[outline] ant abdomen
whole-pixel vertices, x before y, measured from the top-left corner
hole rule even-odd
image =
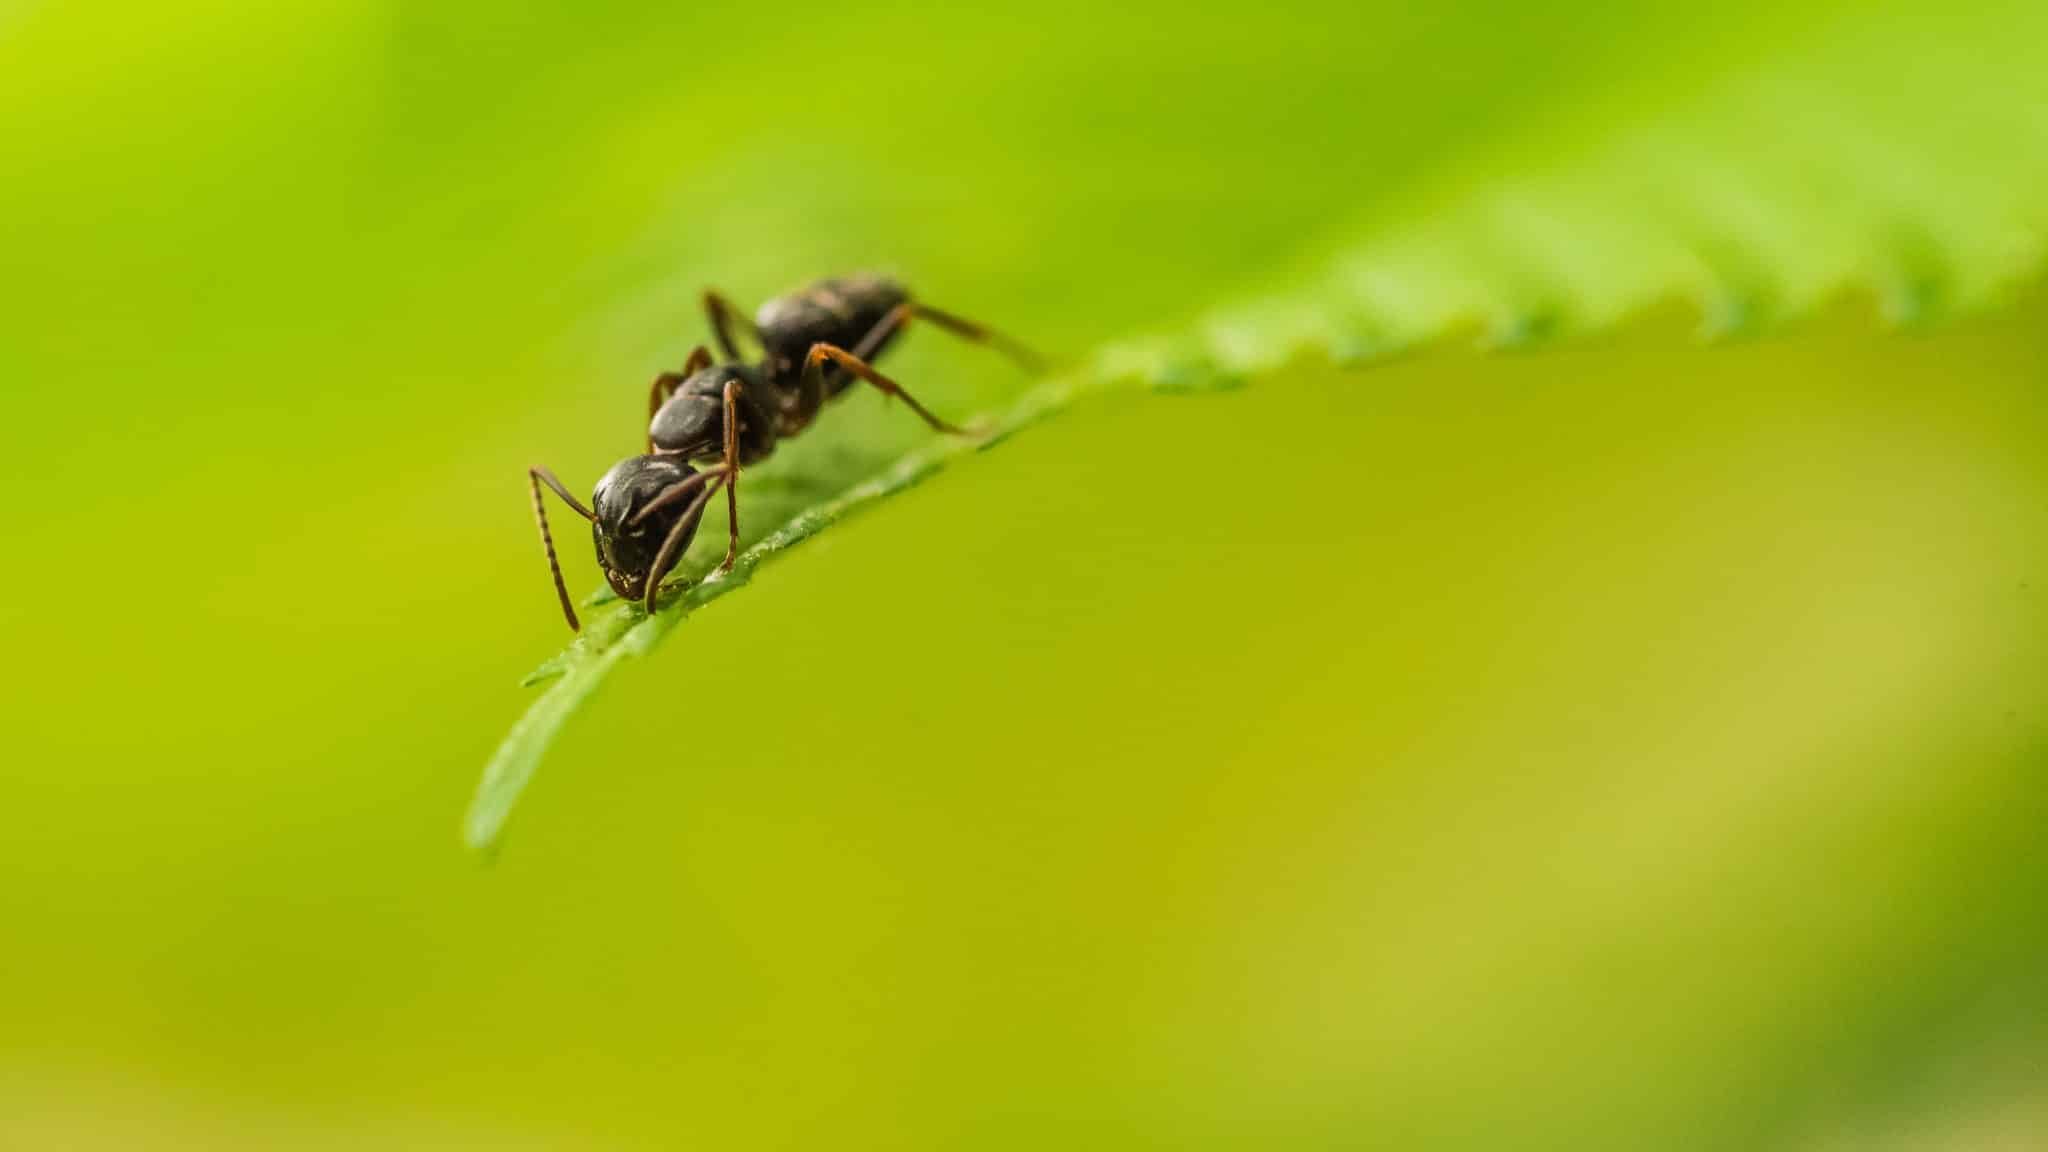
[[[794,293],[765,302],[757,312],[756,325],[769,357],[786,373],[795,371],[815,344],[827,344],[850,351],[868,361],[876,357],[896,336],[897,326],[881,327],[892,312],[909,301],[909,293],[894,280],[874,273],[822,279]],[[836,371],[827,375],[827,388],[835,395],[853,382],[851,376]],[[873,347],[860,347],[871,334],[880,334]]]

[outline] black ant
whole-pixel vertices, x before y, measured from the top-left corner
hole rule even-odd
[[[650,386],[647,452],[619,462],[598,481],[588,509],[544,466],[528,469],[533,505],[558,597],[571,630],[580,628],[556,555],[540,492],[543,483],[592,525],[598,560],[613,591],[654,611],[662,582],[688,546],[707,503],[722,486],[727,494],[729,541],[720,571],[730,570],[738,551],[737,487],[741,469],[770,455],[779,440],[800,434],[815,420],[826,402],[861,379],[904,402],[934,430],[959,435],[964,431],[932,414],[888,377],[869,366],[913,319],[923,320],[965,339],[995,346],[1030,370],[1041,364],[1031,351],[975,323],[914,300],[900,285],[883,276],[861,275],[821,280],[795,293],[765,302],[750,323],[718,292],[706,292],[702,301],[726,363],[718,364],[703,344],[693,349],[680,372],[659,374]],[[745,364],[732,337],[735,326],[744,328],[765,351],[759,363]]]

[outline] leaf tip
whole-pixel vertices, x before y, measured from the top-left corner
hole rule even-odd
[[[505,807],[490,801],[487,797],[489,777],[480,787],[462,821],[461,836],[464,846],[484,864],[494,863],[499,852],[507,811]]]

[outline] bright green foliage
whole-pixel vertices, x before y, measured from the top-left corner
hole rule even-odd
[[[2038,277],[2048,50],[2039,3],[1001,0],[955,5],[843,2],[34,0],[0,6],[0,450],[10,480],[0,642],[0,1149],[1406,1149],[1771,1152],[2042,1147],[2048,1043],[2048,405],[2048,295]],[[705,337],[695,297],[709,285],[748,305],[823,273],[877,267],[1046,351],[1062,371],[1033,381],[985,351],[914,331],[886,365],[938,413],[1016,435],[954,442],[858,391],[744,482],[752,543],[869,502],[786,564],[750,555],[749,592],[673,628],[719,581],[647,621],[615,605],[528,690],[514,681],[566,640],[533,530],[523,469],[546,463],[578,492],[642,440],[646,383]],[[486,831],[547,748],[492,867],[462,848],[457,821],[509,720],[540,700],[481,809]],[[565,568],[579,590],[598,578],[577,524],[560,522]]]
[[[2048,76],[2030,60],[2048,33],[2048,14],[2036,6],[1978,12],[1927,10],[1912,18],[1848,23],[1817,44],[1760,56],[1752,65],[1650,115],[1619,103],[1575,128],[1583,139],[1574,157],[1495,178],[1416,219],[1384,225],[1322,283],[1221,310],[1193,329],[1111,345],[1081,368],[1042,385],[989,422],[977,441],[919,446],[893,464],[842,444],[827,458],[793,452],[746,477],[748,550],[730,575],[708,574],[723,544],[707,531],[680,570],[692,587],[650,618],[630,604],[595,613],[583,636],[527,679],[553,682],[515,726],[485,771],[465,832],[472,846],[489,847],[558,731],[624,658],[650,652],[694,609],[746,583],[758,566],[864,506],[913,485],[965,452],[989,446],[1095,392],[1127,384],[1178,393],[1236,384],[1311,354],[1352,366],[1464,333],[1505,349],[1614,326],[1667,303],[1693,308],[1707,336],[1750,335],[1854,292],[1874,293],[1893,322],[1919,322],[1948,309],[1980,306],[2039,269],[2048,234]]]

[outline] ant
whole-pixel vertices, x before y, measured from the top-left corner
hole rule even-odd
[[[931,428],[951,435],[965,432],[937,417],[871,364],[913,319],[922,320],[964,339],[996,347],[1030,371],[1043,365],[1032,351],[978,324],[917,301],[891,278],[869,274],[825,279],[763,304],[750,323],[718,292],[705,292],[702,303],[725,362],[719,364],[701,343],[690,353],[681,371],[657,375],[649,390],[646,453],[622,460],[598,480],[590,507],[584,507],[545,466],[528,469],[533,506],[560,604],[571,630],[581,630],[552,541],[541,493],[543,483],[591,525],[598,559],[613,592],[654,612],[661,584],[691,541],[708,502],[722,486],[726,494],[729,541],[719,572],[731,570],[738,553],[737,491],[741,468],[769,457],[778,442],[809,428],[828,401],[861,380],[904,402]],[[746,363],[732,337],[735,327],[744,329],[765,352],[758,362]]]

